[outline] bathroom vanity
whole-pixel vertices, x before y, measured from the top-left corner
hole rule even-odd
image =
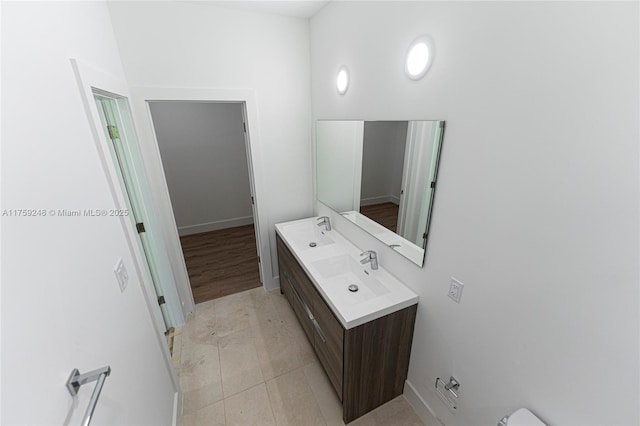
[[[407,375],[418,297],[406,287],[382,268],[375,270],[359,263],[359,250],[334,230],[324,231],[317,226],[315,217],[276,225],[278,258],[281,290],[291,305],[331,383],[343,405],[343,421],[348,423],[401,394]]]

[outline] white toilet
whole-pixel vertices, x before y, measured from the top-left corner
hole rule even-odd
[[[543,422],[529,410],[525,408],[520,408],[510,415],[504,417],[499,421],[498,426],[545,426],[547,425]]]

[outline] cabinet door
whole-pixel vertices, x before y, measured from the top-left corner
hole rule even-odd
[[[287,254],[291,257],[290,278],[295,285],[300,297],[311,310],[313,302],[317,296],[317,292],[314,285],[308,277],[305,272],[290,252]]]
[[[330,380],[340,399],[342,401],[343,385],[343,344],[344,330],[322,298],[318,295],[313,306],[314,317],[318,327],[315,338],[314,344],[318,357],[322,364]]]
[[[285,296],[291,305],[293,302],[293,295],[292,290],[287,280],[288,273],[287,268],[283,259],[283,254],[278,244],[278,261],[280,284],[280,288],[282,292]]]

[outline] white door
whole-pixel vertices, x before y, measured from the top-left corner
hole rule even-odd
[[[110,141],[109,150],[118,174],[118,179],[127,204],[127,209],[122,209],[121,213],[130,219],[138,234],[138,241],[140,250],[144,255],[144,259],[150,276],[166,330],[176,325],[167,307],[166,299],[159,272],[157,259],[158,247],[154,247],[146,229],[150,225],[146,217],[140,186],[135,177],[137,171],[129,154],[132,148],[125,145],[136,142],[128,139],[127,130],[122,117],[130,115],[126,98],[117,97],[103,92],[104,93],[94,93],[95,102],[98,109],[103,129],[106,137]]]
[[[246,109],[246,102],[242,102],[242,109],[245,134],[245,148],[247,156],[247,164],[250,177],[249,182],[250,186],[251,198],[252,212],[254,220],[254,229],[256,241],[256,246],[258,258],[258,262],[259,278],[261,283],[264,284],[264,272],[261,263],[262,262],[260,250],[262,246],[261,240],[260,223],[257,204],[255,186],[254,180],[255,180],[253,160],[251,154],[251,147],[248,122],[248,115]]]

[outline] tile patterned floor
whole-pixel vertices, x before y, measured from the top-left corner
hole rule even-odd
[[[341,405],[286,299],[277,292],[267,293],[261,287],[196,305],[196,312],[182,329],[176,332],[173,358],[183,391],[183,416],[180,422],[181,426],[200,425],[289,425],[293,426],[332,425],[343,425]],[[349,424],[354,426],[397,425],[422,425],[421,421],[403,397],[399,397]]]

